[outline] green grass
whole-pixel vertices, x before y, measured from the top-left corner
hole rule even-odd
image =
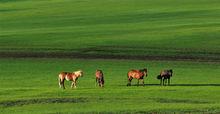
[[[113,0],[85,0],[81,1],[61,0],[45,0],[35,1],[17,0],[10,1],[4,0],[0,2],[0,41],[0,52],[9,51],[29,51],[34,52],[38,51],[43,52],[47,51],[51,52],[62,51],[84,53],[82,50],[88,50],[86,53],[94,55],[99,54],[127,55],[132,56],[138,55],[139,56],[177,56],[187,56],[219,58],[220,53],[220,41],[219,37],[220,23],[219,8],[220,2],[217,0],[199,0],[195,1],[187,0],[183,1],[171,0],[119,0],[121,1]]]
[[[23,114],[38,113],[62,114],[71,113],[151,113],[157,112],[164,113],[220,113],[220,103],[219,90],[220,60],[220,4],[219,0],[186,0],[182,1],[178,0],[0,0],[0,109],[0,113],[19,113]],[[58,88],[57,76],[60,71],[72,71],[81,69],[85,72],[85,76],[79,79],[78,88],[74,90],[70,89],[70,81],[65,84],[68,89],[64,90]],[[127,82],[126,75],[129,69],[139,69],[147,67],[149,71],[149,76],[145,80],[146,86],[142,87],[133,86],[129,87],[126,86]],[[171,82],[172,86],[161,87],[156,77],[159,73],[161,69],[167,69],[171,67],[174,71],[174,75]],[[104,71],[106,83],[104,88],[95,87],[94,70],[101,69]],[[174,61],[177,60],[184,60],[188,58],[190,61]],[[136,85],[136,79],[131,83]],[[26,58],[31,56],[39,58]],[[138,59],[143,59],[147,61],[136,60]],[[72,59],[63,59],[67,57]]]
[[[0,107],[1,113],[69,113],[67,112],[76,113],[126,113],[157,112],[190,112],[199,113],[203,112],[208,113],[214,113],[220,111],[219,83],[220,67],[219,63],[195,62],[147,61],[110,60],[95,60],[73,59],[0,59],[1,64],[0,69],[1,80],[0,93]],[[58,88],[58,80],[57,82],[58,73],[62,71],[73,71],[81,68],[84,72],[84,76],[78,80],[78,89],[70,89],[70,82],[65,83],[67,89],[63,90]],[[127,87],[127,71],[132,68],[137,69],[144,68],[142,67],[147,67],[149,71],[149,75],[145,80],[146,86],[135,86]],[[166,68],[173,68],[174,74],[171,81],[172,85],[163,87],[158,85],[160,81],[155,78],[159,74],[160,70]],[[95,87],[95,78],[94,73],[97,68],[104,70],[106,84],[104,88]],[[131,84],[135,85],[138,80],[133,80]]]

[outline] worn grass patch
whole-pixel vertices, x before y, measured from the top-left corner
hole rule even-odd
[[[174,99],[160,98],[150,98],[153,100],[159,103],[182,103],[195,104],[206,104],[211,102],[203,101],[192,100],[184,99]]]
[[[53,103],[82,103],[87,102],[87,99],[85,98],[40,98],[38,99],[30,99],[20,100],[4,101],[0,102],[0,105],[4,107],[8,107],[21,106],[25,105],[38,104],[44,104],[48,103],[46,104]]]

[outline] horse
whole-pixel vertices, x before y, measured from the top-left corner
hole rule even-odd
[[[99,86],[100,87],[104,87],[104,75],[102,71],[103,70],[99,70],[97,69],[95,73],[96,79],[96,86],[98,82]]]
[[[160,85],[166,85],[168,79],[168,85],[170,85],[170,78],[172,77],[173,71],[174,70],[170,69],[168,70],[163,70],[159,73],[161,74],[157,76],[157,79],[160,79]],[[165,81],[166,81],[166,82],[165,83]]]
[[[145,67],[144,69],[138,70],[130,70],[127,74],[128,82],[127,86],[131,86],[131,82],[133,78],[136,78],[138,80],[137,85],[138,87],[139,85],[139,80],[143,80],[142,81],[144,87],[144,76],[148,77],[147,76],[147,70]]]
[[[71,88],[74,88],[72,87],[76,88],[76,83],[78,78],[83,76],[83,71],[81,70],[76,71],[71,73],[72,72],[63,72],[59,73],[58,79],[59,83],[59,87],[65,89],[64,82],[65,80],[70,81],[72,81]]]

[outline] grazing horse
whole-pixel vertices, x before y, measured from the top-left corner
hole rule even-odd
[[[76,82],[78,78],[83,76],[83,72],[80,70],[78,71],[76,71],[72,73],[68,72],[62,72],[60,73],[58,78],[59,82],[59,87],[62,88],[62,86],[64,90],[65,89],[64,82],[65,80],[70,81],[72,81],[71,88],[74,88],[72,87],[76,88]]]
[[[166,85],[168,79],[168,85],[170,85],[170,78],[172,77],[173,71],[174,70],[170,69],[168,70],[163,70],[159,73],[161,74],[157,76],[157,79],[160,79],[160,85]],[[166,82],[165,83],[165,81],[166,81]]]
[[[96,70],[95,77],[96,75],[96,86],[97,84],[98,83],[100,87],[104,87],[104,75],[102,71],[103,70]]]
[[[147,76],[147,69],[143,69],[139,70],[130,70],[127,75],[128,79],[128,83],[127,86],[131,86],[131,82],[133,78],[136,78],[138,80],[137,85],[138,87],[139,85],[139,80],[143,80],[142,81],[144,87],[144,76],[148,77]]]

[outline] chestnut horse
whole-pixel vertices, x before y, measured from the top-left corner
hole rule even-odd
[[[139,85],[139,80],[143,80],[142,81],[144,87],[144,76],[148,77],[147,76],[147,69],[143,69],[139,70],[130,70],[127,75],[128,79],[128,83],[127,86],[131,86],[131,82],[133,78],[136,78],[138,80],[137,85],[138,87]]]
[[[62,88],[62,86],[64,90],[65,89],[64,82],[65,80],[70,81],[72,81],[71,88],[74,88],[72,87],[76,88],[76,82],[78,78],[83,76],[83,72],[80,70],[78,71],[76,71],[72,73],[68,72],[62,72],[60,73],[58,78],[59,82],[59,87]]]
[[[173,71],[174,70],[170,69],[168,70],[163,70],[159,73],[161,74],[157,76],[157,79],[160,79],[160,85],[166,85],[168,79],[168,85],[170,85],[170,77],[172,77]],[[165,83],[165,81],[166,81],[166,82]]]
[[[97,84],[98,83],[100,87],[104,87],[104,75],[102,71],[103,70],[96,70],[95,77],[96,75],[96,86]]]

